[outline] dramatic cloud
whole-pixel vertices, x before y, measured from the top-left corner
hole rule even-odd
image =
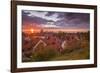
[[[57,27],[62,28],[78,28],[89,29],[90,19],[90,15],[87,13],[77,13],[63,12],[55,12],[41,11],[37,11],[27,10],[23,10],[22,13],[22,19],[23,25],[26,24],[31,24],[35,25],[33,24],[41,26],[40,25],[42,26],[40,27],[53,27],[51,28],[55,27],[53,28],[59,28]],[[51,24],[48,24],[49,21]]]
[[[38,17],[43,19],[56,21],[60,19],[56,17],[58,17],[58,15],[54,12],[52,12],[53,14],[52,15],[48,15],[50,12],[51,14],[51,12],[41,11],[23,11],[24,14],[27,13],[27,16],[31,17],[35,18],[33,17]]]

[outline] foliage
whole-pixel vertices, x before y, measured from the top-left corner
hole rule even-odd
[[[42,48],[37,50],[39,51],[35,51],[32,56],[32,60],[35,61],[46,61],[51,60],[49,59],[55,57],[58,53],[55,49],[51,48],[47,47],[49,48]]]
[[[49,45],[45,46],[42,44],[41,44],[37,47],[35,51],[33,51],[31,57],[31,61],[47,61],[62,60],[74,60],[89,59],[90,57],[90,49],[89,51],[90,47],[90,44],[89,46],[90,41],[88,40],[90,40],[89,36],[90,32],[86,32],[88,33],[79,33],[77,34],[81,37],[80,38],[79,40],[71,40],[67,41],[67,44],[66,42],[65,46],[62,51],[59,51],[53,47]],[[55,35],[57,36],[61,39],[63,39],[67,36],[66,35],[72,36],[71,35],[67,33],[60,32]],[[28,60],[26,57],[25,60],[26,58],[28,62],[30,59]]]

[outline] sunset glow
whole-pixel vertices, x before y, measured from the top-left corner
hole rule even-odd
[[[81,32],[85,32],[89,31],[89,14],[87,13],[77,13],[61,12],[50,12],[46,11],[48,12],[44,11],[39,12],[37,11],[31,11],[23,10],[22,12],[23,16],[22,16],[23,18],[22,31],[29,34],[40,33],[42,28],[43,32],[57,32],[55,33],[60,32],[74,33]]]
[[[67,60],[77,60],[90,59],[90,54],[89,50],[90,46],[90,14],[88,13],[65,12],[53,11],[44,11],[26,10],[22,10],[22,62],[24,62],[47,61]]]
[[[31,33],[34,33],[34,29],[30,29]]]

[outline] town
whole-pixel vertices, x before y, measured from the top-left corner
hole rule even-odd
[[[67,54],[66,53],[74,52],[72,51],[79,49],[77,50],[84,49],[84,45],[89,48],[89,31],[85,32],[72,32],[74,33],[70,32],[72,33],[68,32],[61,32],[63,31],[55,32],[45,32],[42,28],[41,31],[37,33],[33,33],[33,31],[32,29],[32,33],[29,34],[24,32],[22,34],[22,50],[23,62],[26,61],[24,62],[29,61],[44,61],[49,60],[54,57],[56,56],[56,57],[63,54],[63,53]],[[85,44],[84,42],[85,40]]]

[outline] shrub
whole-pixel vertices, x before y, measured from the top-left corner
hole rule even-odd
[[[65,53],[69,53],[73,51],[74,50],[76,50],[81,48],[80,45],[80,41],[72,40],[73,41],[68,41],[65,45],[65,47],[63,51],[61,52]]]
[[[56,50],[52,48],[48,48],[50,47],[46,48],[48,47],[39,49],[32,54],[32,57],[33,61],[47,61],[54,57],[58,54],[57,50]]]

